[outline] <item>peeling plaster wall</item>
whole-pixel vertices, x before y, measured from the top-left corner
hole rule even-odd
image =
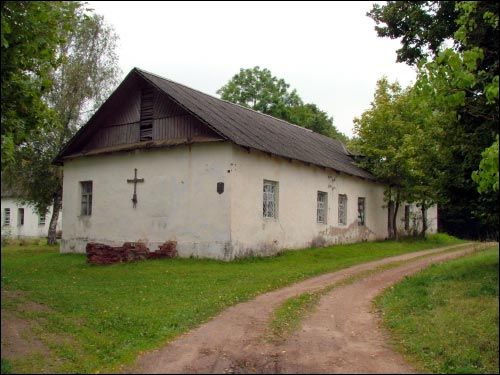
[[[231,233],[233,256],[241,256],[251,254],[271,254],[283,248],[305,248],[312,245],[321,246],[331,244],[383,239],[387,237],[387,209],[384,202],[384,186],[366,180],[296,161],[291,161],[253,150],[249,152],[234,146],[234,163],[232,167],[231,224]],[[279,182],[279,211],[277,220],[263,218],[263,179]],[[317,223],[317,191],[328,192],[327,224]],[[347,194],[347,225],[338,225],[338,194]],[[365,197],[366,226],[359,226],[357,222],[358,197]]]
[[[112,246],[122,246],[124,242],[143,242],[153,252],[166,241],[177,241],[178,255],[184,257],[194,256],[228,260],[247,255],[271,255],[282,249],[293,249],[387,238],[387,209],[384,202],[383,185],[300,162],[272,156],[258,151],[249,152],[236,146],[223,142],[149,150],[139,150],[106,155],[83,157],[66,161],[64,167],[63,217],[61,252],[84,252],[87,242],[97,242]],[[263,218],[263,179],[279,182],[279,212],[277,220]],[[80,181],[93,181],[92,216],[81,216],[81,200]],[[317,191],[328,192],[327,224],[316,223]],[[338,225],[338,194],[347,194],[347,225]],[[366,226],[359,226],[357,222],[357,197],[365,197]],[[138,178],[144,178],[145,182],[137,184],[137,208],[132,205],[133,184],[125,181],[134,177],[134,168],[138,168]],[[437,229],[436,206],[428,210],[430,233]],[[398,213],[399,227],[404,228],[404,204]],[[224,193],[217,194],[217,182],[224,182]]]
[[[125,242],[143,242],[153,251],[166,241],[178,241],[177,249],[180,256],[192,256],[223,258],[230,242],[229,218],[230,187],[228,170],[231,162],[232,146],[225,143],[216,143],[150,150],[137,150],[126,153],[84,157],[66,161],[64,166],[63,213],[63,235],[61,243],[61,252],[85,252],[86,242],[97,242],[119,247]],[[92,216],[81,216],[81,200],[80,181],[93,181]],[[134,185],[125,180],[134,178],[134,168],[138,168],[137,177],[146,179],[143,183],[137,183],[137,207],[133,209],[132,198]],[[224,194],[217,194],[217,182],[225,182]]]
[[[1,198],[1,233],[3,237],[21,238],[24,237],[47,237],[50,222],[52,214],[52,208],[49,207],[44,225],[39,225],[39,216],[35,209],[28,205],[24,205],[14,198],[6,198]],[[10,225],[4,226],[5,208],[10,208]],[[18,211],[19,208],[24,208],[24,225],[20,225]],[[61,214],[59,214],[56,230],[61,230]]]

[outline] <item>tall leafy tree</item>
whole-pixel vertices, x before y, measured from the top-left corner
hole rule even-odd
[[[14,160],[14,148],[30,137],[31,132],[48,125],[51,121],[51,113],[42,97],[51,88],[50,72],[61,63],[58,48],[67,38],[82,6],[79,2],[61,1],[1,1],[1,133],[2,169],[9,163]]]
[[[50,127],[36,132],[15,150],[16,162],[8,169],[6,174],[19,191],[23,192],[24,200],[36,207],[41,215],[46,213],[48,207],[52,205],[52,216],[49,226],[48,240],[49,244],[55,243],[57,221],[62,201],[62,168],[51,164],[54,158],[62,147],[95,109],[101,104],[116,84],[119,71],[117,67],[116,44],[117,37],[113,30],[100,15],[85,12],[77,21],[66,42],[59,46],[58,53],[62,59],[61,65],[48,74],[53,83],[52,88],[44,94],[44,100],[55,115]]]
[[[290,90],[290,85],[283,79],[275,77],[268,69],[257,66],[250,69],[242,69],[225,85],[217,91],[221,98],[284,120],[312,130],[318,133],[346,142],[349,139],[335,127],[333,122],[333,118],[313,104],[305,104],[295,90]]]
[[[269,69],[257,67],[249,69],[242,69],[225,85],[217,91],[221,98],[272,116],[283,118],[287,110],[295,106],[302,105],[302,101],[295,90],[289,90],[290,86],[282,79],[273,76]]]
[[[444,136],[440,137],[440,147],[446,157],[441,159],[440,184],[436,188],[440,196],[440,218],[441,228],[453,234],[468,237],[498,237],[498,212],[491,209],[498,205],[498,194],[493,192],[498,171],[493,152],[484,150],[495,150],[495,139],[498,133],[498,4],[485,1],[465,1],[457,3],[444,1],[407,3],[396,1],[381,5],[375,5],[369,14],[377,23],[376,29],[380,37],[402,38],[402,47],[398,52],[398,60],[420,67],[417,83],[421,95],[426,96],[442,111],[456,115],[452,120],[441,125]],[[479,194],[471,175],[480,185],[483,194]],[[486,157],[487,161],[481,161],[482,155]]]
[[[426,219],[426,210],[438,200],[436,188],[440,177],[439,168],[439,161],[444,155],[439,143],[443,123],[452,121],[453,117],[447,110],[443,111],[424,95],[420,92],[420,88],[411,86],[403,90],[397,83],[389,83],[385,77],[378,81],[371,107],[355,120],[355,138],[352,145],[363,157],[358,161],[362,166],[368,169],[379,179],[387,184],[385,193],[387,202],[390,207],[392,237],[397,238],[398,232],[396,218],[401,202],[415,203],[421,207],[423,224],[421,235],[424,236],[428,226]]]

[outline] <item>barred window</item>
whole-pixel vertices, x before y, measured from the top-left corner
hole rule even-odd
[[[18,208],[18,226],[23,226],[24,224],[24,208]]]
[[[90,216],[92,212],[92,181],[82,181],[81,183],[80,181],[81,187],[81,215],[88,216]]]
[[[39,226],[45,226],[46,222],[46,215],[44,214],[39,214],[38,223]]]
[[[363,197],[359,197],[358,200],[358,225],[360,226],[364,226],[365,224],[365,198]]]
[[[10,208],[4,208],[4,214],[3,225],[6,226],[10,226],[10,222],[11,218],[10,214],[11,214]]]
[[[266,180],[264,180],[263,187],[263,218],[278,218],[278,182]]]
[[[320,223],[326,224],[327,220],[327,209],[328,201],[327,197],[328,197],[327,193],[325,192],[318,191],[317,194],[317,222]]]
[[[347,195],[341,194],[339,194],[338,199],[338,221],[340,225],[346,225],[347,221]]]

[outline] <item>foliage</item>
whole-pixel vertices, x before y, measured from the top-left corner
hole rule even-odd
[[[379,179],[388,185],[385,191],[386,201],[393,201],[395,205],[392,221],[393,238],[398,234],[395,217],[400,203],[405,202],[411,203],[416,202],[425,209],[436,202],[438,198],[435,187],[439,175],[438,160],[442,155],[438,142],[442,123],[452,120],[446,112],[441,111],[419,91],[418,87],[411,87],[403,90],[398,83],[389,83],[385,77],[378,81],[371,108],[363,113],[361,117],[354,120],[356,137],[351,146],[364,156],[359,160],[359,164],[370,171]],[[426,225],[424,225],[422,234],[425,234]]]
[[[440,223],[443,230],[470,237],[489,237],[498,238],[498,213],[491,208],[498,205],[498,195],[492,192],[495,181],[487,176],[496,175],[494,158],[483,162],[481,172],[474,173],[474,179],[482,182],[480,196],[471,176],[481,162],[481,155],[494,156],[491,152],[483,151],[492,146],[498,132],[498,7],[496,3],[481,1],[466,1],[457,3],[441,1],[408,3],[398,2],[389,2],[385,5],[375,5],[369,14],[377,23],[377,29],[379,36],[402,37],[402,47],[398,52],[398,60],[413,64],[418,63],[418,77],[414,88],[421,97],[420,102],[429,104],[432,109],[446,116],[450,120],[439,123],[440,129],[430,134],[423,133],[421,139],[427,141],[437,139],[439,148],[439,157],[436,161],[438,173],[433,191],[438,193],[440,208]],[[453,41],[453,48],[444,48],[448,37]]]
[[[275,77],[268,69],[257,66],[250,69],[241,69],[227,84],[220,88],[217,92],[223,99],[287,121],[312,130],[318,133],[347,142],[347,137],[336,129],[333,123],[333,118],[329,117],[327,113],[321,110],[314,104],[304,104],[302,100],[295,90],[289,90],[290,86],[283,79]]]
[[[401,38],[402,47],[397,50],[397,62],[406,62],[411,65],[418,63],[423,58],[435,56],[439,51],[444,41],[452,37],[458,28],[456,21],[458,14],[454,2],[446,1],[421,1],[417,2],[387,1],[386,5],[375,4],[367,15],[375,21],[377,26],[375,28],[379,37],[389,37],[393,39]]]
[[[405,280],[389,289],[377,299],[377,304],[382,313],[384,323],[391,332],[397,349],[413,362],[421,372],[442,373],[498,373],[498,292],[499,288],[498,269],[498,248],[494,248],[464,258],[433,266]]]
[[[63,146],[97,106],[101,104],[115,84],[119,72],[117,67],[116,44],[117,37],[100,15],[84,13],[77,19],[66,41],[58,47],[58,54],[61,58],[61,62],[57,69],[50,71],[48,75],[53,83],[52,87],[45,93],[43,98],[53,113],[51,126],[33,131],[28,139],[14,149],[15,161],[5,169],[5,178],[22,193],[22,198],[35,207],[40,214],[45,214],[49,206],[53,205],[53,214],[49,228],[49,237],[54,243],[57,218],[59,213],[62,190],[62,168],[51,164],[53,160]]]
[[[61,61],[61,57],[58,53],[58,46],[65,41],[78,14],[81,6],[79,2],[61,1],[42,1],[38,2],[24,1],[2,1],[1,6],[1,117],[2,169],[14,159],[14,148],[29,138],[32,131],[50,126],[53,118],[48,106],[42,99],[43,94],[51,87],[50,71],[57,67]]]
[[[461,243],[456,239],[441,235],[414,242],[381,242],[338,245],[329,248],[286,251],[279,256],[263,258],[248,258],[230,262],[194,259],[177,259],[150,261],[104,266],[89,265],[82,254],[60,254],[54,248],[37,246],[2,247],[2,289],[25,293],[9,293],[7,298],[2,298],[2,309],[16,310],[16,305],[27,306],[25,299],[46,305],[46,309],[19,313],[21,318],[36,319],[42,330],[36,334],[53,350],[53,355],[37,360],[13,360],[14,372],[39,372],[44,368],[53,368],[59,372],[106,372],[118,370],[118,365],[132,362],[141,351],[156,348],[213,317],[229,306],[253,298],[257,295],[314,276],[360,263],[429,248]]]
[[[499,136],[497,135],[496,141],[488,148],[482,153],[482,159],[479,166],[479,170],[474,172],[472,176],[473,180],[478,184],[478,191],[481,193],[490,190],[499,191]]]

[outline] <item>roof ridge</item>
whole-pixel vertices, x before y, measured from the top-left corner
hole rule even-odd
[[[297,124],[294,124],[285,120],[276,117],[256,110],[242,105],[237,103],[232,102],[201,91],[197,89],[190,87],[186,85],[172,80],[151,72],[136,67],[134,68],[140,72],[146,73],[167,81],[194,91],[198,92],[202,94],[223,102],[240,107],[249,111],[254,112],[260,115],[270,117],[274,119],[282,122],[286,125],[294,126],[303,130],[309,132],[322,135],[322,134],[314,132],[313,130],[309,129]]]

